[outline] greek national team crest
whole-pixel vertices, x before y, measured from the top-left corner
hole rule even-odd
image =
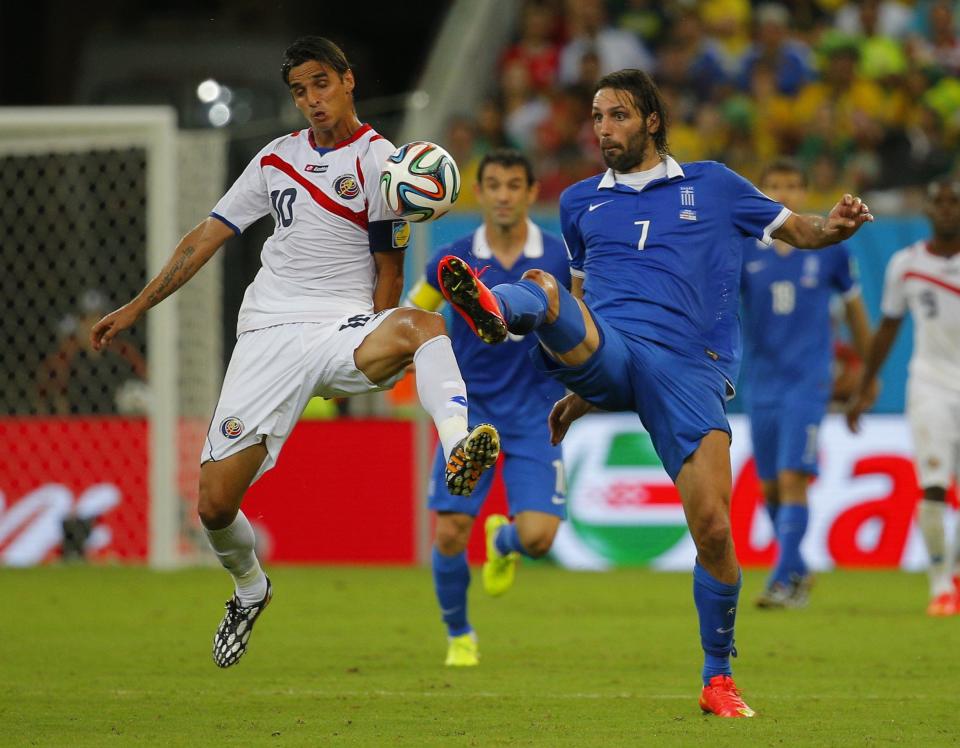
[[[236,417],[228,417],[221,422],[220,427],[221,432],[227,439],[234,439],[238,437],[243,433],[244,427],[242,421]]]
[[[359,195],[360,191],[359,185],[356,178],[350,174],[346,174],[338,177],[334,183],[334,189],[340,197],[347,199],[351,199]]]
[[[680,188],[680,195],[682,208],[679,214],[680,220],[697,221],[697,212],[693,209],[695,205],[695,195],[693,186],[682,185]]]
[[[392,247],[396,249],[402,249],[408,247],[411,232],[409,223],[405,221],[394,221],[392,224]]]

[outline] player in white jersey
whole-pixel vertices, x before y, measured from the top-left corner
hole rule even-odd
[[[395,147],[357,117],[353,101],[354,75],[342,50],[322,37],[305,37],[287,48],[281,71],[294,103],[310,124],[306,129],[276,139],[261,150],[207,218],[181,240],[165,267],[132,301],[100,320],[90,331],[94,348],[99,350],[151,308],[188,281],[227,239],[272,212],[276,228],[262,248],[262,267],[245,294],[238,321],[238,337],[203,450],[198,513],[214,551],[235,582],[235,592],[214,638],[214,661],[221,667],[233,666],[245,652],[253,623],[271,599],[272,588],[255,555],[253,529],[239,507],[247,487],[275,464],[279,452],[311,396],[344,396],[390,388],[415,362],[419,399],[435,421],[447,461],[446,480],[450,492],[468,495],[484,470],[495,464],[500,440],[492,426],[483,424],[467,432],[467,393],[441,316],[421,310],[397,308],[403,285],[403,254],[410,227],[389,211],[378,191],[379,169]]]
[[[960,522],[954,540],[952,558],[948,556],[944,528],[945,496],[953,478],[960,475],[960,181],[941,181],[930,185],[926,210],[934,232],[930,240],[917,242],[895,253],[887,266],[882,304],[883,318],[872,341],[857,396],[848,413],[848,422],[855,431],[858,419],[870,401],[868,391],[894,343],[904,315],[909,309],[914,321],[914,347],[909,366],[907,409],[913,435],[916,467],[924,493],[918,509],[918,521],[930,559],[929,571],[931,598],[927,613],[936,616],[960,614],[960,585],[955,575],[960,571]]]

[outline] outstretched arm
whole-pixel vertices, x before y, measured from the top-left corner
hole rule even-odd
[[[884,317],[871,341],[865,361],[864,368],[857,392],[848,408],[846,417],[848,428],[854,433],[859,432],[859,418],[871,405],[876,396],[876,389],[875,380],[893,345],[902,322],[901,318]]]
[[[93,348],[98,351],[106,347],[119,332],[132,326],[144,313],[181,287],[206,263],[226,240],[234,235],[233,230],[216,218],[208,217],[182,238],[164,267],[133,300],[102,318],[91,328],[90,337]]]
[[[783,224],[773,232],[772,236],[798,248],[809,249],[818,249],[848,239],[866,222],[872,222],[874,218],[868,207],[860,198],[845,194],[825,218],[817,215],[791,214]]]

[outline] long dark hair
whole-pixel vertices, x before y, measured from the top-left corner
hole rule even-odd
[[[658,129],[652,136],[657,152],[662,155],[667,155],[669,151],[667,137],[668,118],[666,106],[659,90],[648,74],[643,71],[635,69],[624,69],[604,76],[597,83],[594,89],[594,94],[604,88],[626,91],[632,96],[636,107],[644,118],[656,113],[660,124]]]

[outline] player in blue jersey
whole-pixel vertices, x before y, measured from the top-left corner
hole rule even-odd
[[[445,296],[486,342],[501,342],[507,334],[535,332],[541,344],[532,353],[538,366],[572,390],[550,413],[551,437],[559,443],[572,421],[594,408],[638,413],[666,469],[678,488],[697,553],[693,588],[705,658],[700,707],[723,717],[752,717],[732,679],[729,658],[734,649],[734,625],[741,580],[730,528],[731,467],[725,401],[732,393],[740,358],[738,300],[744,236],[781,239],[798,248],[821,248],[845,239],[873,217],[860,199],[846,194],[827,216],[798,215],[763,195],[751,184],[721,164],[703,161],[680,166],[668,153],[666,111],[659,91],[643,71],[626,70],[608,74],[597,83],[591,116],[608,171],[570,186],[560,197],[561,226],[570,257],[572,293],[545,270],[528,271],[520,282],[487,288],[462,260],[450,256],[439,264],[439,280]]]
[[[847,245],[839,243],[816,253],[802,252],[776,238],[770,246],[752,238],[745,241],[741,287],[744,314],[743,327],[750,365],[744,370],[756,466],[767,507],[774,525],[779,551],[777,562],[757,605],[762,608],[802,607],[807,601],[812,580],[799,548],[808,525],[807,486],[817,474],[818,430],[832,392],[831,366],[833,354],[830,307],[834,295],[841,294],[852,341],[862,360],[866,355],[871,331]],[[786,159],[771,163],[762,173],[759,186],[764,193],[794,211],[804,204],[807,182],[803,170]]]
[[[471,406],[471,417],[497,425],[504,455],[502,467],[513,524],[504,515],[490,515],[485,522],[488,559],[483,567],[483,585],[488,594],[500,595],[512,585],[518,556],[539,557],[548,552],[566,509],[561,449],[550,442],[547,420],[553,404],[566,394],[562,384],[534,369],[528,354],[537,343],[535,336],[510,335],[503,346],[490,347],[481,342],[462,318],[455,316],[449,328],[456,360],[464,362],[464,377]],[[495,284],[519,281],[526,271],[544,267],[567,288],[571,283],[565,248],[560,238],[540,230],[528,217],[528,209],[536,199],[538,188],[530,161],[518,151],[500,148],[485,155],[479,164],[476,191],[484,222],[476,231],[440,249],[427,263],[425,276],[410,290],[409,303],[432,312],[444,302],[437,280],[437,267],[443,257],[453,254],[475,269],[486,268],[484,278]],[[430,485],[429,506],[437,514],[432,562],[435,591],[448,632],[447,666],[478,665],[477,639],[467,616],[467,592],[470,580],[466,549],[473,524],[491,487],[493,471],[486,472],[468,499],[450,494],[443,479],[444,459],[438,450]]]

